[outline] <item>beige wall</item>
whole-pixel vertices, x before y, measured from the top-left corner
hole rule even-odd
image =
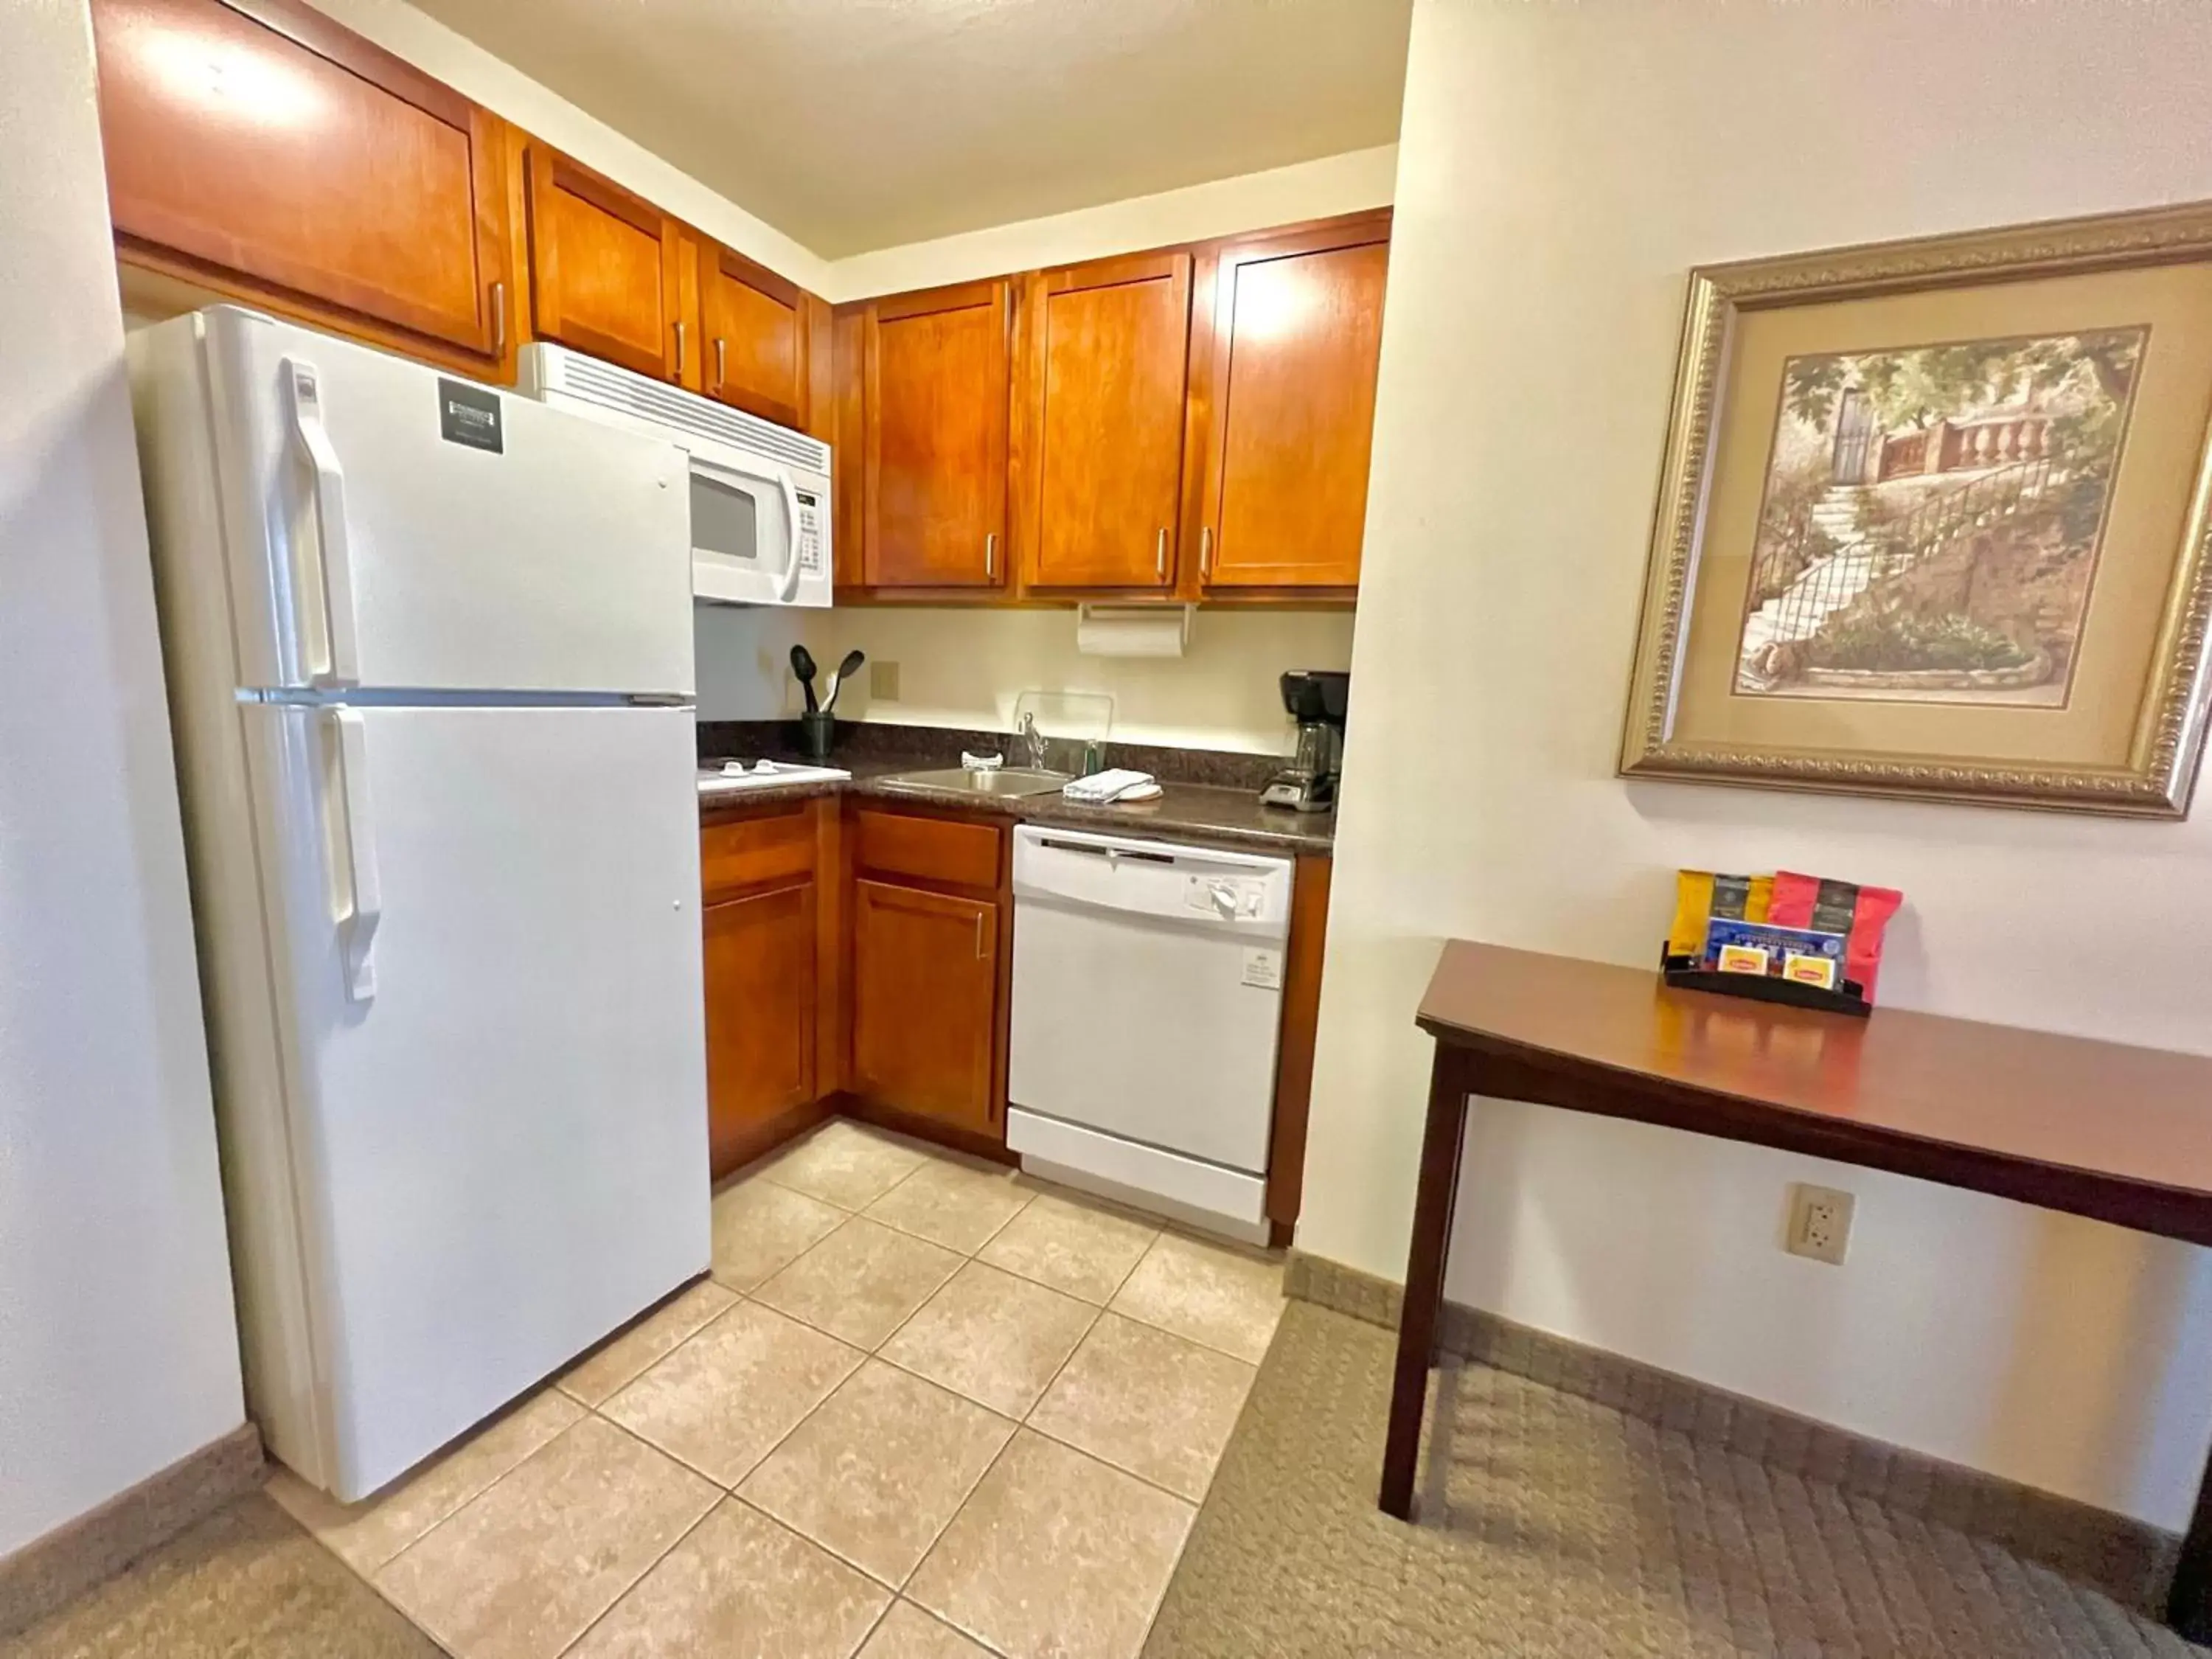
[[[799,707],[787,665],[790,643],[802,639],[817,661],[823,680],[849,649],[862,648],[872,660],[899,664],[899,700],[870,702],[866,675],[838,702],[840,715],[898,723],[998,730],[1011,727],[1017,698],[1025,690],[1097,692],[1113,698],[1113,736],[1124,741],[1273,754],[1287,752],[1295,729],[1282,710],[1276,678],[1284,668],[1343,668],[1349,663],[1353,621],[1349,612],[1199,612],[1186,655],[1177,659],[1115,659],[1080,655],[1074,650],[1075,614],[1072,609],[966,611],[882,607],[847,607],[804,617],[702,606],[697,612],[701,713],[703,718],[771,718]]]
[[[828,298],[842,301],[1039,268],[1383,206],[1390,203],[1396,164],[1396,146],[1381,146],[1087,209],[844,258],[830,265]]]
[[[0,1559],[237,1429],[245,1419],[216,1137],[177,792],[100,148],[89,17],[82,0],[19,0],[0,9],[0,112],[7,158],[0,174]]]
[[[2212,1052],[2212,806],[2179,826],[1619,781],[1613,775],[1687,270],[1694,263],[2212,195],[2201,94],[2212,69],[2212,9],[2181,6],[1859,6],[1423,0],[1413,27],[1355,677],[1302,1248],[1401,1277],[1427,1055],[1410,1018],[1441,936],[1458,935],[1645,964],[1664,929],[1674,866],[1809,869],[1905,889],[1881,989],[1897,1005]],[[1896,1442],[2179,1527],[2212,1429],[2212,1269],[2204,1253],[1992,1200],[1646,1128],[1479,1102],[1450,1274],[1454,1297]],[[1832,1269],[1778,1249],[1785,1182],[1809,1177],[1859,1194],[1850,1261]]]

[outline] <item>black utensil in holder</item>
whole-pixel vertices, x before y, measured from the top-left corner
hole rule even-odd
[[[836,730],[836,716],[829,712],[809,710],[797,717],[799,750],[806,758],[817,762],[829,760],[834,747]]]
[[[1670,955],[1662,943],[1662,973],[1666,985],[1866,1018],[1874,1008],[1857,981],[1845,980],[1833,988],[1766,975],[1722,971],[1704,968],[1695,957]]]

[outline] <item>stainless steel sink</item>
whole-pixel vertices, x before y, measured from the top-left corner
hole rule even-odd
[[[890,775],[878,781],[884,788],[1007,797],[1021,797],[1055,792],[1070,780],[1070,775],[1048,770],[1016,768],[986,770],[951,768]]]

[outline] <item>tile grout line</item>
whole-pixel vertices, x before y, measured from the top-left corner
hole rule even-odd
[[[523,1466],[572,1431],[587,1417],[595,1414],[592,1410],[564,1393],[562,1397],[578,1407],[583,1414],[567,1425],[497,1475],[468,1498],[441,1516],[375,1568],[373,1574],[356,1573],[375,1588],[375,1574],[380,1574],[389,1568],[467,1510],[486,1497]],[[339,1553],[334,1549],[330,1550],[334,1555]],[[397,1601],[392,1601],[392,1605],[398,1607]]]
[[[862,1212],[862,1217],[907,1237],[962,1255],[968,1260],[977,1260],[980,1253],[1025,1211],[1039,1194],[1030,1194],[1024,1198],[1021,1204],[993,1228],[990,1233],[972,1249],[967,1249],[901,1225],[896,1222]]]
[[[696,1519],[688,1526],[662,1551],[597,1614],[592,1617],[578,1634],[558,1651],[553,1659],[563,1659],[577,1649],[663,1561],[709,1520],[729,1494],[725,1492]],[[634,1435],[648,1449],[658,1452],[659,1449]],[[615,1428],[623,1429],[620,1424],[611,1424]]]
[[[913,1583],[981,1489],[1018,1442],[1024,1423],[1016,1423],[1016,1432],[1009,1437],[947,1521],[915,1568],[907,1575],[906,1584]],[[1004,1655],[1006,1651],[949,1613],[939,1609],[916,1597],[907,1596],[903,1585],[898,1594],[955,1631],[967,1636],[994,1655]]]
[[[793,1523],[774,1515],[756,1501],[745,1498],[734,1487],[728,1489],[729,1497],[762,1512],[815,1547],[850,1566],[873,1583],[885,1586],[896,1598],[903,1594],[904,1584],[910,1580],[969,1498],[1016,1434],[1012,1433],[972,1484],[966,1488],[945,1523],[933,1533],[921,1556],[897,1584],[889,1584],[863,1564],[852,1559],[827,1541],[813,1538]],[[904,1376],[934,1389],[963,1404],[973,1406],[1003,1422],[1009,1423],[1017,1434],[1024,1425],[1023,1422],[942,1383],[872,1353],[864,1355],[863,1365],[872,1358]],[[816,1414],[862,1369],[857,1365],[758,1461],[748,1470],[745,1480],[759,1471]]]
[[[1266,1350],[1262,1350],[1261,1359],[1255,1360],[1185,1332],[1176,1330],[1139,1313],[1115,1307],[1110,1300],[1105,1309],[1150,1328],[1191,1342],[1197,1346],[1255,1368],[1264,1361]],[[1163,1228],[1135,1266],[1132,1267],[1115,1292],[1115,1299],[1161,1241],[1170,1236],[1166,1229]],[[1279,1326],[1281,1316],[1290,1298],[1279,1290],[1277,1293],[1276,1326]],[[1272,1346],[1273,1330],[1271,1327],[1269,1343]],[[1200,1243],[1210,1243],[1213,1241],[1198,1240]]]
[[[765,1304],[754,1304],[769,1312],[786,1319],[818,1334],[823,1335],[860,1355],[860,1360],[844,1373],[780,1437],[752,1462],[749,1464],[735,1483],[726,1486],[715,1476],[693,1464],[679,1455],[661,1447],[595,1407],[586,1409],[659,1454],[668,1458],[687,1470],[714,1485],[727,1497],[734,1498],[738,1496],[737,1486],[748,1479],[817,1412],[857,1373],[868,1358],[873,1357],[870,1352],[830,1333],[818,1331],[813,1327]],[[672,1357],[676,1351],[672,1349],[669,1352]],[[717,1321],[709,1323],[717,1322],[722,1316],[717,1316]],[[726,1310],[725,1314],[732,1310]],[[661,1362],[655,1361],[656,1366]],[[671,1356],[662,1356],[664,1359]]]
[[[933,1285],[915,1306],[899,1319],[891,1330],[872,1347],[866,1347],[847,1337],[815,1323],[803,1316],[779,1307],[753,1292],[738,1292],[740,1300],[747,1301],[842,1343],[848,1346],[859,1348],[866,1355],[875,1358],[882,1346],[892,1340],[905,1325],[927,1305],[961,1270],[957,1265],[945,1278]],[[768,1283],[802,1259],[817,1246],[811,1247],[775,1274],[772,1274],[756,1287],[756,1291],[765,1287]],[[822,1243],[826,1243],[834,1234],[825,1237]],[[973,1258],[964,1258],[961,1265],[964,1266],[967,1261]],[[916,1240],[927,1243],[932,1241]],[[901,1237],[913,1237],[902,1233]]]

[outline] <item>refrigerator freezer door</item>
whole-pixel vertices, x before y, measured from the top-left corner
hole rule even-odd
[[[693,684],[686,458],[673,444],[580,418],[530,399],[231,307],[214,307],[185,323],[201,329],[240,686],[249,689],[550,690],[690,696]]]
[[[378,1488],[707,1267],[710,1252],[696,820],[689,709],[632,708],[240,705],[263,858],[293,1191],[319,1422],[270,1425],[301,1473],[347,1501]],[[258,1408],[308,1413],[280,1399]]]

